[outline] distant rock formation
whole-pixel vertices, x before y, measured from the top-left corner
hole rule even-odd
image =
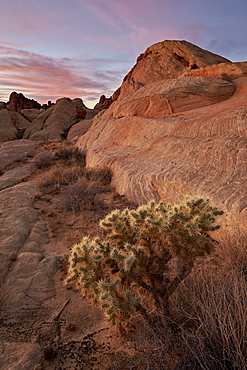
[[[8,105],[9,105],[13,108],[15,112],[21,113],[21,110],[24,109],[28,109],[33,108],[40,109],[41,107],[41,105],[36,101],[32,99],[30,99],[24,96],[22,93],[12,92],[9,97]]]
[[[185,41],[164,41],[151,46],[137,60],[136,64],[124,79],[120,88],[116,93],[109,109],[96,116],[91,127],[85,135],[78,140],[77,146],[87,151],[87,166],[92,167],[105,166],[110,167],[113,172],[113,183],[119,193],[124,194],[131,200],[139,204],[152,199],[162,199],[169,202],[179,202],[185,194],[210,196],[219,206],[238,214],[247,215],[247,170],[246,166],[247,150],[247,110],[246,106],[247,86],[247,63],[232,63],[228,60]]]
[[[112,98],[110,97],[111,98],[106,98],[105,95],[102,95],[100,98],[99,102],[94,106],[94,110],[95,109],[100,111],[104,109],[108,109],[112,103]]]

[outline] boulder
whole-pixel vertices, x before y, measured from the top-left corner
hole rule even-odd
[[[87,113],[86,107],[83,102],[82,99],[78,98],[76,98],[72,100],[73,104],[75,104],[76,108],[77,116],[76,114],[76,119],[82,119],[86,117]]]
[[[78,139],[86,133],[91,126],[93,121],[92,119],[84,119],[72,126],[68,133],[67,138],[67,140],[74,144],[78,141]]]
[[[30,122],[31,122],[39,116],[42,112],[42,110],[33,108],[34,109],[23,109],[21,110],[21,114]]]
[[[0,144],[0,172],[5,170],[6,168],[11,167],[14,163],[18,162],[22,162],[25,163],[28,159],[30,157],[34,156],[36,152],[37,144],[36,142],[30,140],[26,140],[22,139],[21,140],[9,141],[2,144]]]
[[[11,118],[11,116],[8,110],[6,109],[1,109],[0,112],[0,143],[3,142],[7,141],[16,140],[18,136],[18,130],[16,126],[14,124]]]
[[[201,48],[186,41],[182,41],[164,40],[166,41],[156,43],[148,48],[144,53],[139,56],[135,65],[125,77],[121,86],[120,91],[113,95],[114,99],[118,96],[118,98],[122,98],[144,86],[150,83],[158,81],[176,78],[186,72],[210,65],[214,65],[220,63],[232,63],[225,58],[202,49]]]
[[[23,136],[25,139],[40,140],[46,140],[50,139],[61,140],[65,136],[70,128],[77,120],[77,114],[76,105],[68,98],[62,98],[57,100],[55,105],[46,110],[40,114],[37,118],[33,120]]]
[[[225,210],[238,214],[247,215],[247,174],[246,169],[247,147],[247,113],[246,104],[247,86],[246,63],[231,63],[218,56],[185,42],[166,42],[156,44],[147,50],[124,80],[119,97],[100,115],[96,116],[90,129],[77,141],[76,145],[87,152],[87,166],[91,168],[96,167],[109,167],[113,173],[113,184],[118,192],[125,195],[133,202],[140,204],[156,198],[169,202],[179,202],[186,195],[203,195],[209,197]],[[183,74],[186,70],[192,73],[187,77]],[[200,72],[196,77],[192,74]],[[140,85],[135,84],[139,81]]]
[[[111,105],[113,100],[112,100],[111,96],[110,98],[106,98],[105,95],[102,95],[100,98],[99,102],[94,106],[94,110],[95,109],[100,111],[104,109],[108,109],[110,105]]]

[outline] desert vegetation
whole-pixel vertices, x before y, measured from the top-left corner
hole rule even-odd
[[[34,169],[41,170],[37,175],[39,185],[42,193],[45,194],[49,194],[60,193],[61,197],[57,204],[58,207],[65,211],[79,212],[83,209],[92,209],[97,206],[104,206],[97,195],[101,193],[114,192],[114,189],[110,186],[112,173],[108,168],[92,169],[86,169],[86,153],[74,147],[68,145],[55,150],[44,150],[34,157],[33,162]]]
[[[115,209],[108,214],[101,195],[110,194],[113,200],[116,195],[111,186],[111,173],[108,168],[94,169],[86,169],[85,154],[70,146],[56,148],[50,145],[33,158],[33,162],[43,197],[57,198],[56,206],[64,215],[68,212],[79,215],[88,210],[98,215],[95,221],[104,216],[90,238],[86,236],[72,248],[69,260],[68,287],[74,285],[81,290],[82,294],[101,307],[107,319],[117,327],[119,335],[123,339],[121,350],[105,353],[105,368],[110,369],[207,369],[246,369],[246,351],[247,331],[246,308],[247,295],[246,272],[247,268],[246,237],[244,222],[229,220],[228,226],[218,227],[217,222],[221,223],[221,212],[204,198],[191,198],[176,206],[151,202],[144,206]],[[53,215],[48,218],[57,236],[60,229],[57,218]]]
[[[101,307],[107,319],[117,326],[127,342],[126,350],[115,356],[113,368],[121,368],[124,363],[125,368],[180,369],[246,369],[247,363],[246,341],[247,337],[246,305],[247,297],[246,272],[246,234],[243,227],[238,225],[238,232],[227,229],[218,231],[217,218],[223,213],[211,205],[207,199],[195,198],[175,206],[152,202],[133,210],[128,209],[112,211],[99,224],[105,231],[105,239],[84,237],[81,242],[73,246],[70,257],[67,283],[75,285],[86,296]]]

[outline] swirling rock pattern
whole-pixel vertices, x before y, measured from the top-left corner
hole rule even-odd
[[[162,60],[162,56],[170,53],[170,43],[164,42],[150,48],[126,77],[120,89],[120,95],[103,115],[96,117],[90,129],[76,144],[87,152],[87,167],[108,166],[114,171],[114,184],[119,193],[127,195],[130,200],[140,204],[153,198],[177,202],[187,194],[198,194],[208,196],[224,208],[238,214],[247,214],[247,171],[246,167],[247,151],[247,77],[246,73],[247,63],[238,63],[224,62],[218,57],[200,49],[190,47],[190,62],[180,69],[175,77],[175,65],[184,61],[176,56],[169,63]],[[157,55],[154,51],[158,48],[160,64],[168,63],[171,69],[171,75],[164,77],[164,73],[155,74],[156,82],[149,80],[146,74],[157,60]],[[127,88],[126,81],[130,81],[130,76],[141,76],[141,69],[143,73],[144,86],[134,89]],[[176,42],[176,55],[179,55],[178,49],[184,50],[185,44]],[[191,68],[196,62],[197,60],[197,69]],[[183,75],[187,67],[188,76]]]

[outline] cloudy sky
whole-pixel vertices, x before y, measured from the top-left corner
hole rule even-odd
[[[42,103],[62,97],[81,97],[88,107],[92,107],[103,93],[109,97],[121,83],[123,78],[134,64],[138,55],[154,43],[168,39],[187,40],[201,47],[234,61],[247,61],[247,0],[41,0],[0,0],[0,101],[8,101],[9,94],[13,91],[19,92]]]

